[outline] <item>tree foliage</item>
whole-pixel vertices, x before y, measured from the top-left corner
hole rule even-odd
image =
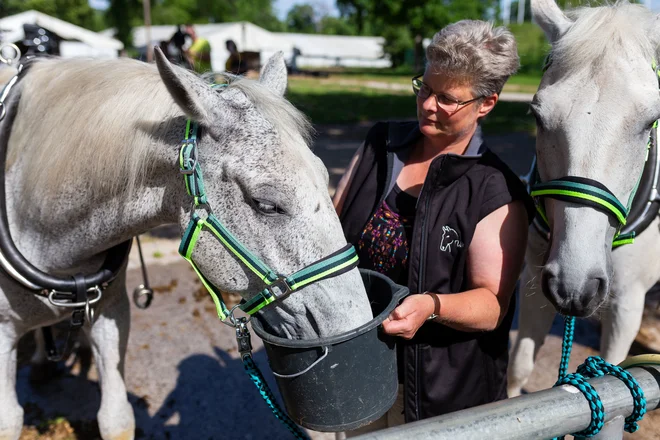
[[[309,33],[316,33],[316,27],[315,12],[313,6],[309,4],[297,4],[292,7],[287,14],[286,23],[287,28],[290,32]]]
[[[92,30],[98,31],[103,24],[99,22],[98,16],[95,12],[89,5],[87,0],[0,0],[0,17],[11,15],[30,10],[35,10]]]

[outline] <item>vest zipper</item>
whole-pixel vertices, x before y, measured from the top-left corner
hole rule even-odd
[[[426,236],[427,232],[427,219],[430,201],[430,197],[427,197],[424,204],[424,213],[422,217],[420,252],[420,259],[418,281],[418,290],[421,291],[425,290],[424,288],[425,274],[425,260],[427,244]],[[420,420],[421,393],[419,387],[421,380],[421,371],[419,363],[420,359],[419,348],[418,344],[415,344],[415,357],[414,361],[415,365],[415,379],[416,383],[415,386],[416,393],[415,397],[416,401],[415,410],[415,414],[416,420]]]

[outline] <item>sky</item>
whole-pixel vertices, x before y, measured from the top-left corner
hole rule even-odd
[[[321,15],[327,14],[337,16],[338,12],[335,0],[275,0],[274,5],[278,18],[283,19],[285,18],[288,11],[296,4],[306,4],[304,3],[312,4],[317,12]]]

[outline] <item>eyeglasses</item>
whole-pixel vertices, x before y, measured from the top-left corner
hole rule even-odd
[[[416,96],[423,100],[428,99],[431,94],[435,96],[438,106],[449,113],[453,113],[457,111],[459,107],[476,101],[485,97],[486,96],[481,96],[465,101],[456,100],[441,93],[436,93],[426,84],[420,79],[424,75],[418,75],[412,79],[412,88]]]

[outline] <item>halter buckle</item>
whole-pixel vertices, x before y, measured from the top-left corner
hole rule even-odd
[[[247,326],[248,320],[244,317],[242,317],[237,320],[237,324],[235,329],[238,349],[241,359],[247,357],[251,357],[252,348],[251,341],[250,333]]]
[[[187,147],[189,145],[193,147],[191,151],[191,156],[185,160],[185,163],[180,166],[180,173],[186,175],[192,175],[194,172],[198,161],[197,156],[196,139],[183,139],[182,142],[182,149]]]
[[[270,292],[272,296],[278,300],[283,299],[290,295],[293,291],[291,287],[287,281],[285,277],[280,277],[265,288]]]

